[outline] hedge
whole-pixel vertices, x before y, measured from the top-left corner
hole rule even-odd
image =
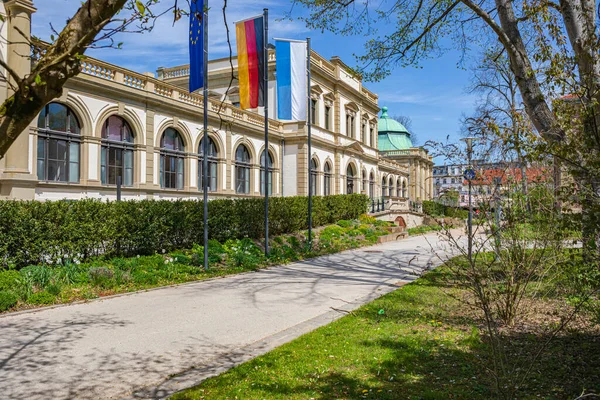
[[[28,265],[59,263],[67,259],[83,261],[97,255],[120,256],[146,255],[191,247],[203,241],[203,205],[201,201],[187,200],[172,201],[164,200],[153,200],[110,202],[89,199],[73,201],[67,200],[47,202],[31,201],[0,201],[0,267],[21,268]],[[223,199],[209,201],[209,238],[223,242],[228,239],[257,238],[264,237],[264,199]],[[318,226],[333,223],[342,219],[354,219],[367,211],[368,197],[360,194],[313,197],[313,225]],[[307,197],[273,197],[269,202],[270,234],[275,235],[290,233],[307,228]]]
[[[423,201],[422,206],[423,213],[431,216],[438,217],[447,217],[464,219],[468,218],[468,211],[462,209],[441,204],[437,202],[431,201]]]

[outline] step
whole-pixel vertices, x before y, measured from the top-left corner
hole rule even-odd
[[[390,242],[403,239],[408,237],[408,233],[406,232],[398,232],[396,233],[392,233],[387,235],[379,236],[378,239],[378,244]]]

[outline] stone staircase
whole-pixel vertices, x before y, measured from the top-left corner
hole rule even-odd
[[[392,226],[385,228],[388,230],[389,234],[381,236],[378,237],[378,243],[385,243],[389,242],[403,239],[407,237],[408,237],[408,232],[406,232],[404,227],[398,226]]]

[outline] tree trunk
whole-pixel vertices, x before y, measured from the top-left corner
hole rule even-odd
[[[9,64],[2,62],[5,67],[15,81],[16,91],[0,105],[0,159],[4,156],[12,144],[17,138],[29,125],[47,103],[61,95],[63,86],[67,80],[79,73],[81,56],[99,33],[111,20],[116,13],[123,8],[127,0],[87,0],[69,21],[55,42],[49,46],[33,68],[30,75],[23,77],[14,76]],[[9,57],[20,57],[12,53]],[[24,57],[29,55],[20,55]]]

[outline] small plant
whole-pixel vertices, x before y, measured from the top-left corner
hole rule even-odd
[[[18,296],[14,293],[10,291],[0,290],[0,312],[6,311],[12,307],[17,304],[18,298]]]
[[[348,220],[341,220],[337,222],[337,226],[338,225],[343,228],[350,228],[353,224],[353,222]]]
[[[58,283],[51,283],[46,287],[46,291],[54,296],[58,296],[60,293],[62,288],[61,287]]]
[[[77,282],[80,274],[79,262],[76,263],[69,260],[67,260],[63,266],[57,270],[57,278],[65,284],[69,285]]]
[[[265,260],[261,250],[248,238],[245,238],[241,240],[228,240],[223,247],[227,253],[229,262],[234,267],[243,267],[253,269],[258,268],[259,264]]]
[[[41,265],[32,265],[21,269],[20,272],[24,280],[29,286],[36,287],[43,289],[49,284],[51,280],[53,275],[52,270],[45,266]]]
[[[36,305],[47,305],[52,304],[55,302],[56,296],[46,291],[43,291],[32,294],[27,300],[28,303]]]
[[[93,267],[88,270],[88,274],[90,281],[92,285],[104,288],[107,288],[111,286],[112,279],[114,276],[114,272],[110,269],[106,267]]]

